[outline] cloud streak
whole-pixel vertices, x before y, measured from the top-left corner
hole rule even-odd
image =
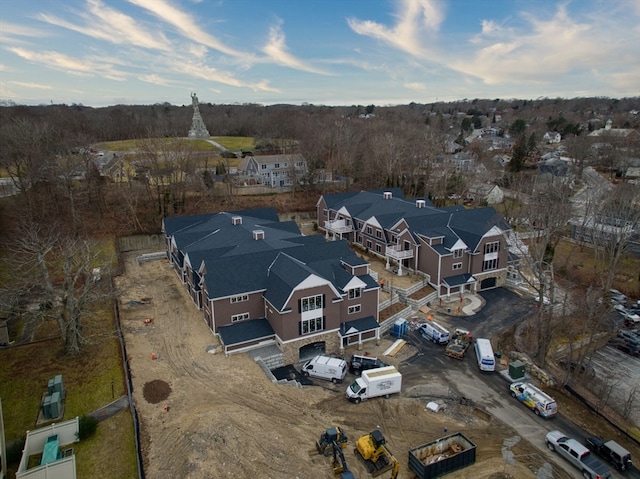
[[[436,32],[444,18],[443,12],[437,0],[403,0],[401,4],[401,10],[397,16],[397,23],[391,28],[370,20],[360,20],[348,17],[347,22],[350,28],[357,34],[374,38],[379,40],[386,44],[417,57],[425,57],[428,52],[421,40],[423,34]]]
[[[325,75],[329,74],[328,73],[313,67],[301,61],[289,53],[286,44],[285,34],[282,32],[281,25],[275,25],[270,28],[268,41],[262,50],[267,56],[269,58],[279,65],[297,70]]]

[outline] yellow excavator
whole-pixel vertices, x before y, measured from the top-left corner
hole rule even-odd
[[[342,448],[346,447],[348,440],[348,438],[340,426],[327,428],[325,432],[321,434],[319,438],[316,442],[316,450],[309,450],[309,455],[321,454],[327,457],[331,455],[333,448],[333,444],[336,443]]]
[[[333,451],[332,466],[333,473],[337,476],[340,475],[340,479],[355,479],[355,477],[351,471],[349,470],[343,453],[342,448],[335,440],[332,444]]]
[[[375,430],[370,433],[362,436],[357,440],[356,444],[355,453],[365,465],[369,473],[374,477],[378,476],[392,469],[391,479],[396,479],[399,471],[399,463],[386,446],[386,441],[382,433],[378,430]]]

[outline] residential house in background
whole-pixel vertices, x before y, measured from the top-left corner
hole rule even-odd
[[[277,155],[252,155],[244,157],[238,166],[239,180],[241,184],[253,185],[260,184],[271,187],[287,187],[297,184],[302,183],[307,172],[306,163],[303,156],[299,154],[281,154]]]
[[[386,266],[400,275],[412,271],[422,276],[442,296],[464,291],[479,291],[503,285],[506,280],[508,254],[505,238],[510,229],[506,222],[492,207],[469,209],[459,206],[436,209],[428,199],[418,198],[412,201],[406,200],[400,188],[386,190],[354,192],[323,195],[317,203],[317,222],[328,239],[345,239],[361,248],[386,260]]]
[[[483,183],[484,184],[474,185],[469,188],[468,197],[473,199],[473,201],[479,204],[492,205],[501,203],[504,199],[504,193],[498,185],[493,184]]]
[[[350,344],[358,344],[381,337],[378,319],[379,284],[370,274],[368,263],[353,253],[345,241],[328,242],[320,235],[303,236],[294,221],[280,222],[274,208],[166,218],[162,221],[168,256],[175,271],[187,290],[197,308],[203,311],[204,320],[211,331],[219,337],[227,355],[273,344],[281,350],[285,363],[298,362],[321,352],[336,352]]]
[[[549,131],[544,134],[543,139],[546,143],[553,144],[562,142],[561,141],[561,135],[559,132]]]

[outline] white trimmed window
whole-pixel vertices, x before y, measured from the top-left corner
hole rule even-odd
[[[498,266],[498,259],[496,258],[492,259],[483,261],[483,271],[492,270],[497,268]]]
[[[463,256],[464,250],[462,249],[457,249],[453,251],[453,258],[462,258]]]
[[[348,314],[353,314],[360,313],[361,309],[361,305],[356,305],[352,306],[349,306],[348,310]]]
[[[500,243],[497,241],[491,243],[487,243],[484,248],[484,253],[486,254],[498,252]]]
[[[300,325],[300,335],[315,333],[314,332],[322,331],[324,328],[324,322],[322,317],[317,317],[317,318],[301,320]]]
[[[241,302],[248,301],[248,295],[244,294],[246,295],[241,295],[235,296],[230,298],[230,302],[233,303],[231,304]]]
[[[361,296],[361,288],[356,288],[354,289],[350,289],[348,292],[348,297],[349,299],[353,299],[360,298]]]
[[[454,263],[452,266],[453,270],[458,270],[462,269],[462,263]]]
[[[323,295],[317,295],[315,296],[306,297],[301,299],[301,311],[306,312],[323,308]]]
[[[246,320],[250,318],[250,316],[248,312],[245,312],[247,313],[243,313],[234,315],[231,316],[231,320],[232,322],[236,322]]]
[[[376,243],[376,248],[375,248],[377,253],[381,253],[382,252],[382,248],[381,245]]]
[[[372,227],[368,226],[367,225],[366,232],[368,235],[372,235],[373,232]]]

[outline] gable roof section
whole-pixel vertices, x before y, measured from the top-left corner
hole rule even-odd
[[[491,207],[459,211],[451,215],[449,226],[454,233],[467,245],[472,252],[476,251],[485,234],[493,228],[497,226],[500,230],[505,231],[510,229],[507,223],[495,209]]]

